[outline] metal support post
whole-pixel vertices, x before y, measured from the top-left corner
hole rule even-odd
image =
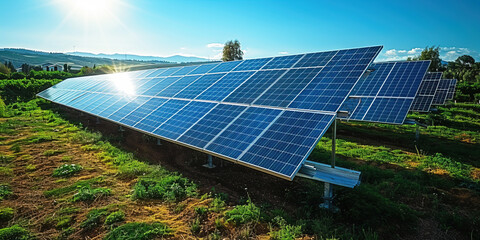
[[[324,183],[324,202],[319,206],[322,208],[334,211],[335,211],[339,210],[333,206],[333,185],[329,183]],[[336,147],[336,124],[337,120],[335,118],[333,122],[332,137],[332,147],[331,164],[331,168],[335,168]]]
[[[157,139],[157,143],[155,143],[159,146],[163,145],[162,144],[160,139],[158,137]]]
[[[99,117],[96,117],[96,124],[100,124],[100,120]]]
[[[416,144],[420,143],[419,142],[420,131],[419,130],[419,125],[417,124],[414,126],[416,127],[416,131],[415,136]]]
[[[213,163],[212,155],[208,155],[207,163],[202,166],[207,168],[211,168],[209,169],[214,168],[216,167]]]

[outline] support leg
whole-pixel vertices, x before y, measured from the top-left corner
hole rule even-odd
[[[158,137],[157,139],[157,143],[155,143],[159,146],[163,145],[162,144],[160,139]]]
[[[216,167],[213,163],[213,159],[211,155],[208,155],[207,163],[202,166],[208,168],[212,169],[210,168],[214,168]]]
[[[96,124],[100,124],[100,120],[99,117],[96,117]]]

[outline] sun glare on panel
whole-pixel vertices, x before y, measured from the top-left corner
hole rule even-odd
[[[135,83],[134,85],[133,81],[127,74],[123,73],[118,73],[120,74],[111,74],[110,78],[109,80],[113,83],[115,87],[119,92],[123,93],[128,96],[134,96],[136,92]]]

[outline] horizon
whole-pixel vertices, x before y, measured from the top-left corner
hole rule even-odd
[[[408,57],[418,56],[425,47],[440,46],[440,57],[445,61],[453,61],[459,56],[467,54],[480,61],[480,48],[474,39],[480,37],[480,33],[471,28],[469,23],[480,21],[480,16],[476,15],[473,6],[480,6],[479,2],[473,0],[460,3],[453,1],[425,1],[420,3],[413,1],[406,1],[389,3],[374,1],[368,4],[369,12],[365,12],[365,4],[353,1],[336,3],[304,1],[300,2],[279,3],[275,1],[256,2],[248,1],[234,4],[239,11],[229,12],[231,4],[219,1],[199,2],[176,1],[172,2],[117,0],[88,0],[81,3],[71,0],[51,0],[39,3],[33,0],[6,3],[5,7],[13,10],[5,12],[4,19],[16,19],[5,26],[0,32],[4,37],[0,41],[0,48],[19,48],[37,51],[64,53],[80,52],[96,54],[128,54],[142,56],[163,57],[176,56],[197,57],[219,61],[224,43],[229,40],[238,39],[242,45],[245,59],[314,52],[379,45],[385,46],[377,60],[382,61],[404,60]],[[448,13],[463,12],[461,16],[454,16]]]

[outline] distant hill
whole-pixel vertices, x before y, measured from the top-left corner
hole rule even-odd
[[[161,61],[181,63],[192,62],[205,62],[210,60],[204,58],[184,56],[180,55],[175,55],[167,57],[147,56],[136,55],[130,54],[121,54],[117,53],[113,54],[102,54],[104,53],[96,54],[84,52],[69,52],[65,54],[68,54],[77,56],[90,57],[96,57],[112,59],[121,60],[127,60],[150,61]]]
[[[0,48],[0,63],[7,61],[11,61],[16,68],[18,68],[25,63],[32,65],[53,64],[62,65],[66,63],[74,69],[79,69],[84,66],[88,66],[90,67],[102,65],[113,65],[133,69],[143,69],[174,66],[181,65],[199,64],[200,63],[206,62],[206,59],[180,56],[172,56],[164,59],[169,59],[167,60],[159,60],[163,58],[156,60],[152,59],[150,60],[140,60],[141,56],[137,56],[140,58],[135,60],[131,59],[114,59],[88,53],[83,53],[85,56],[74,55],[61,53],[46,52],[26,49],[6,48]],[[190,61],[190,63],[186,63],[185,61]],[[135,56],[137,55],[126,55],[129,56]],[[118,56],[122,56],[119,53]],[[144,58],[148,59],[149,57]]]

